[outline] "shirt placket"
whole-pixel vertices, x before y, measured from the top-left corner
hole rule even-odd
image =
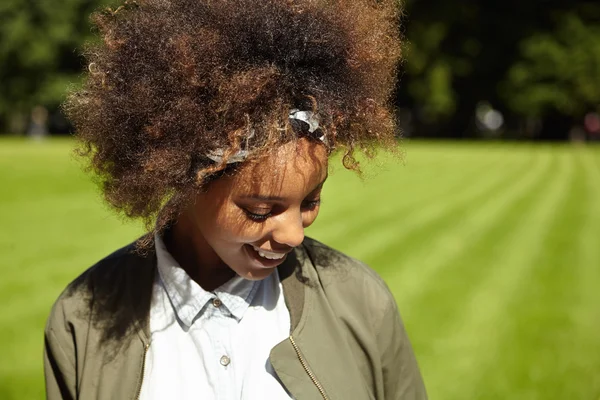
[[[215,360],[213,360],[214,366],[217,371],[219,386],[216,392],[218,400],[229,400],[234,398],[237,389],[235,369],[235,360],[232,353],[232,326],[236,321],[218,297],[214,297],[211,301],[211,305],[214,313],[212,317],[213,321],[212,328],[211,337],[214,338]]]

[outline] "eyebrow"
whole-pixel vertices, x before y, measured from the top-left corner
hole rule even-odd
[[[245,199],[249,199],[268,202],[272,201],[274,202],[281,201],[285,201],[285,198],[278,196],[268,196],[257,194],[249,194],[251,195],[246,195],[242,197]],[[317,190],[322,188],[324,184],[328,177],[328,173],[323,180],[312,190],[308,193],[311,193]]]

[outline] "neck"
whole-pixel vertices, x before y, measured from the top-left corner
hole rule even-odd
[[[194,225],[190,219],[183,213],[173,227],[166,232],[163,239],[168,250],[174,258],[192,279],[196,282],[205,290],[210,292],[221,286],[235,276],[235,272],[228,267],[218,256],[206,241],[203,236]]]

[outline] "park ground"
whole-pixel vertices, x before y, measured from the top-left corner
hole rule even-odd
[[[365,168],[364,180],[343,169],[337,160],[324,190],[321,215],[307,234],[370,264],[384,278],[396,297],[432,399],[583,399],[600,399],[600,146],[505,143],[404,142],[404,161],[386,156]],[[71,155],[72,142],[65,139],[37,143],[14,139],[2,139],[0,149],[0,399],[43,399],[42,349],[44,323],[53,302],[67,283],[98,259],[141,234],[141,226],[120,220],[101,202],[99,192]]]

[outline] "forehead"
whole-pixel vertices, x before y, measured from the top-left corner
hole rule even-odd
[[[326,148],[320,143],[303,138],[296,141],[285,144],[262,158],[248,162],[234,177],[232,190],[239,194],[263,194],[276,195],[280,197],[292,197],[296,194],[305,196],[307,190],[312,190],[327,177],[328,157]]]

